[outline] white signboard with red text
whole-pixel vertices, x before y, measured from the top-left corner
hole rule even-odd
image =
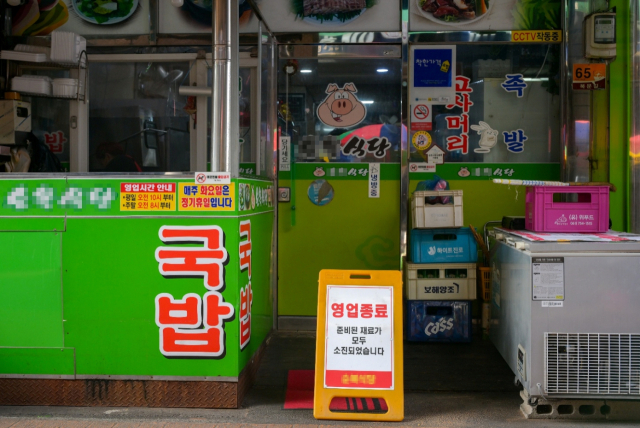
[[[327,307],[325,341],[325,377],[324,384],[326,388],[372,389],[394,389],[393,362],[393,287],[380,287],[342,286],[328,285],[327,290]]]
[[[402,325],[402,296],[403,288],[401,271],[353,270],[321,270],[319,276],[314,401],[314,418],[319,419],[390,421],[401,421],[404,416],[404,398]],[[382,414],[353,411],[348,409],[338,412],[331,410],[332,402],[336,397],[371,398],[375,397],[386,404],[388,411]]]

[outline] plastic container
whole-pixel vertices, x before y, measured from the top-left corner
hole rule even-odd
[[[40,54],[44,53],[46,56],[46,60],[50,62],[50,58],[51,48],[49,47],[36,45],[22,44],[18,44],[14,47],[14,51],[24,52],[29,53],[36,53]]]
[[[12,50],[1,50],[0,55],[1,59],[6,60],[10,60],[30,62],[35,62],[39,63],[48,61],[48,57],[45,53],[25,52],[16,51]]]
[[[478,284],[480,289],[481,297],[484,302],[491,302],[491,267],[478,267]]]
[[[406,298],[409,300],[474,300],[477,298],[476,263],[421,264],[406,263],[405,272],[405,286]]]
[[[23,75],[23,76],[14,77],[11,81],[11,89],[15,91],[35,94],[52,95],[52,88],[51,79],[46,76]]]
[[[77,64],[79,60],[81,52],[86,50],[86,39],[72,32],[58,31],[51,32],[51,60],[58,63]]]
[[[531,186],[526,188],[526,211],[525,226],[527,230],[535,232],[598,233],[605,233],[609,227],[609,186],[603,186]],[[575,199],[577,202],[557,202],[564,194],[569,199]]]
[[[457,229],[412,229],[410,235],[411,241],[410,252],[410,258],[413,263],[465,263],[476,262],[478,257],[477,248],[477,244],[468,226]]]
[[[55,96],[69,98],[73,98],[77,97],[78,89],[78,79],[70,78],[58,78],[53,80],[52,84],[53,94]],[[82,91],[82,84],[80,84],[80,91]]]
[[[435,342],[471,342],[472,334],[471,302],[467,301],[408,301],[406,313],[406,336],[408,341]]]
[[[462,198],[463,194],[463,190],[449,190],[447,191],[415,191],[412,196],[411,206],[412,210],[412,227],[423,229],[463,227],[463,203]],[[446,204],[429,204],[428,198],[439,196],[451,196],[454,203]]]

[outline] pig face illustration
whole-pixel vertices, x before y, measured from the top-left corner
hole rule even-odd
[[[326,90],[327,96],[317,109],[317,115],[321,122],[329,126],[338,128],[354,126],[363,121],[366,115],[366,108],[355,95],[357,89],[353,83],[347,83],[340,89],[337,84],[329,84]]]
[[[471,175],[472,174],[468,171],[468,167],[461,167],[461,168],[458,173],[459,176],[462,177],[467,177]]]

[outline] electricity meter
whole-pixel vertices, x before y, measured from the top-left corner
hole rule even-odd
[[[613,59],[616,55],[616,16],[615,12],[604,12],[602,13],[593,13],[586,18],[584,23],[585,35],[585,57],[590,58]]]

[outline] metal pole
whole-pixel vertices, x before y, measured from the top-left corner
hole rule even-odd
[[[232,177],[237,177],[239,170],[239,139],[238,118],[239,114],[238,99],[239,86],[238,73],[238,47],[239,43],[238,34],[238,21],[239,17],[237,0],[218,0],[213,3],[212,17],[213,21],[213,38],[212,42],[213,62],[213,87],[211,117],[211,170],[219,172],[229,172]]]

